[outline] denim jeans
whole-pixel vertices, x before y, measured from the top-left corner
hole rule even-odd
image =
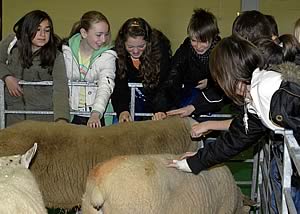
[[[281,183],[281,179],[278,168],[276,164],[276,161],[274,157],[271,161],[270,172],[270,177],[273,182],[273,189],[274,187],[271,197],[271,210],[276,214],[280,213],[279,212],[275,201],[275,196],[274,192],[275,190],[279,192],[281,196],[281,186],[282,187]],[[293,202],[294,202],[297,213],[300,213],[300,188],[298,187],[291,186],[291,193]]]

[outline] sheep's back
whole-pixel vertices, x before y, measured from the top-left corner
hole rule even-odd
[[[131,213],[155,213],[159,214],[184,213],[194,214],[217,213],[234,213],[242,206],[241,201],[241,195],[229,169],[225,166],[219,166],[203,172],[196,176],[190,173],[185,173],[173,168],[167,168],[166,165],[169,160],[176,158],[174,155],[163,154],[165,155],[136,155],[117,157],[109,161],[100,164],[91,171],[87,180],[87,191],[84,198],[86,200],[83,208],[87,210],[94,210],[88,203],[88,201],[100,207],[103,203],[103,210],[111,214],[118,213],[128,214]]]

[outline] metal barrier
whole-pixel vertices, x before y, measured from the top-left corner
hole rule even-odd
[[[262,213],[266,214],[270,213],[274,213],[271,207],[271,201],[273,201],[273,206],[275,205],[279,213],[284,214],[296,214],[297,212],[295,208],[295,205],[292,199],[291,190],[291,178],[293,173],[293,169],[300,173],[300,148],[291,130],[286,130],[282,131],[277,131],[274,133],[283,135],[283,142],[281,142],[283,145],[282,163],[278,157],[277,159],[272,149],[275,142],[269,139],[264,146],[260,150],[254,158],[254,164],[257,169],[256,177],[253,181],[252,185],[255,190],[251,198],[256,200],[258,204],[258,209],[254,213]],[[281,179],[281,188],[279,193],[275,187],[275,184],[270,175],[271,169],[271,160],[275,160]],[[293,163],[295,167],[292,167],[292,163]]]
[[[6,128],[5,127],[5,115],[8,114],[47,114],[45,115],[53,114],[53,111],[35,111],[13,110],[6,110],[5,107],[5,103],[4,86],[5,86],[4,82],[0,79],[0,129]],[[139,88],[143,87],[141,83],[128,83],[128,85],[131,89],[131,94],[130,111],[131,115],[138,116],[148,116],[150,117],[154,114],[150,113],[136,113],[135,110],[135,98],[136,88]],[[54,85],[52,81],[30,82],[24,81],[23,80],[19,81],[20,86],[21,85],[37,85],[50,86]],[[74,86],[97,87],[97,83],[81,82],[77,81],[79,82],[69,82],[69,86]],[[75,114],[88,115],[91,113],[89,112],[75,111],[71,111],[70,114],[74,115]],[[116,115],[116,113],[114,112],[105,112],[105,116]]]

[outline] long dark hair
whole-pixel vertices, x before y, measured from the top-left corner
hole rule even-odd
[[[248,85],[251,83],[252,75],[253,71],[257,68],[263,69],[264,65],[264,60],[262,55],[256,46],[250,42],[240,37],[236,36],[231,36],[221,40],[213,50],[210,57],[209,65],[212,77],[213,77],[223,90],[227,96],[231,98],[236,104],[240,105],[244,103],[244,97],[237,94],[237,90],[240,84],[238,83],[242,82]]]
[[[53,25],[52,21],[50,17],[46,12],[39,10],[35,10],[28,13],[24,16],[14,25],[13,30],[15,33],[18,40],[17,47],[19,51],[19,55],[21,63],[23,68],[28,68],[32,66],[32,61],[34,56],[38,54],[40,57],[41,64],[40,65],[44,68],[49,67],[49,72],[52,73],[52,68],[56,57],[57,51],[57,47],[59,42],[59,38],[54,34]],[[49,42],[42,47],[35,53],[32,52],[32,41],[36,35],[38,29],[41,22],[45,21],[43,20],[48,20],[50,28],[50,33]]]
[[[159,83],[160,63],[161,54],[160,47],[160,42],[168,43],[169,41],[163,33],[157,30],[152,29],[150,25],[142,18],[130,18],[123,24],[119,31],[115,41],[115,48],[118,55],[118,74],[121,78],[125,78],[127,70],[127,64],[126,62],[129,55],[125,47],[125,43],[130,36],[134,38],[140,36],[146,41],[146,47],[143,53],[140,58],[141,63],[140,68],[143,86],[147,88],[152,88],[156,87]]]

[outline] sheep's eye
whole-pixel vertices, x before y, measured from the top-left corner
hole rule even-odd
[[[97,205],[92,207],[98,211],[102,209],[102,205]]]

